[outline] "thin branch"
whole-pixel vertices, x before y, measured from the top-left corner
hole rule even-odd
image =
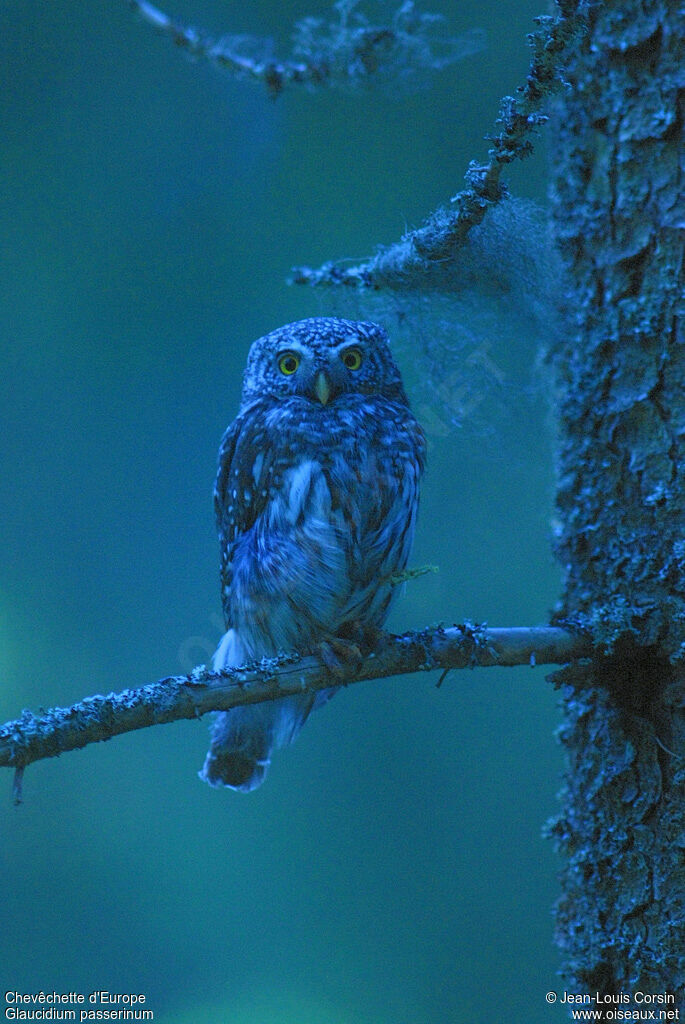
[[[22,771],[27,764],[134,730],[246,705],[330,687],[331,677],[317,657],[284,656],[216,674],[202,665],[189,675],[166,678],[139,688],[90,697],[66,708],[55,708],[37,715],[25,710],[21,717],[0,727],[0,767],[13,767],[19,771],[14,786],[20,800]],[[384,633],[378,646],[364,659],[361,670],[348,683],[422,671],[532,664],[561,664],[590,655],[589,639],[562,628],[553,626],[499,629],[461,625],[448,628],[439,627],[396,636]]]
[[[497,135],[487,137],[492,143],[485,165],[472,161],[465,175],[466,188],[451,199],[452,208],[436,210],[420,228],[407,234],[397,243],[380,249],[375,257],[357,266],[346,266],[339,262],[326,263],[321,268],[297,267],[292,270],[291,283],[313,285],[342,285],[354,288],[408,290],[433,286],[450,289],[450,262],[464,244],[471,229],[481,223],[487,211],[508,196],[508,190],[500,179],[505,166],[515,160],[527,157],[534,150],[530,137],[549,119],[541,110],[544,100],[564,86],[562,56],[582,24],[582,3],[560,0],[557,6],[561,12],[556,18],[542,16],[535,19],[539,28],[528,36],[533,55],[525,85],[518,87],[518,97],[506,96],[502,99],[496,124],[502,126]]]
[[[401,3],[388,25],[371,25],[361,12],[355,10],[358,0],[340,0],[334,5],[338,18],[327,21],[310,17],[295,24],[292,58],[277,60],[267,57],[268,41],[228,35],[216,40],[202,31],[176,21],[147,0],[128,0],[130,6],[148,23],[193,57],[209,61],[235,77],[262,82],[274,98],[290,85],[312,86],[356,84],[382,72],[401,75],[422,69],[436,70],[484,48],[484,33],[476,28],[458,37],[436,36],[433,28],[443,20],[440,16],[417,12],[411,0]]]

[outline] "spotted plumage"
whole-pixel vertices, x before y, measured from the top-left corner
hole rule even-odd
[[[285,651],[310,652],[323,642],[357,635],[360,630],[382,626],[393,596],[391,576],[405,567],[412,542],[425,449],[424,435],[411,412],[384,330],[377,325],[330,318],[316,318],[287,325],[255,341],[249,353],[239,414],[222,438],[215,492],[215,509],[221,548],[221,588],[226,630],[213,660],[216,670]],[[262,783],[273,749],[293,741],[311,710],[332,696],[334,687],[320,693],[239,708],[215,716],[209,753],[200,776],[211,784],[249,791]]]

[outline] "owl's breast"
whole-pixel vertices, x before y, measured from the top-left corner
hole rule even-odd
[[[231,578],[228,619],[243,639],[251,656],[295,649],[306,650],[325,636],[335,633],[351,589],[349,543],[342,509],[334,507],[326,476],[320,463],[313,459],[304,459],[295,466],[281,467],[262,513],[249,530],[236,538],[231,551]]]
[[[391,575],[405,567],[414,529],[422,455],[413,432],[419,429],[407,409],[380,409],[368,398],[354,395],[323,409],[299,406],[269,410],[262,421],[264,449],[254,452],[255,464],[269,466],[267,490],[260,510],[249,528],[235,537],[230,550],[230,582],[227,617],[255,651],[309,649],[318,639],[335,634],[350,620],[378,626],[384,622],[392,596]]]

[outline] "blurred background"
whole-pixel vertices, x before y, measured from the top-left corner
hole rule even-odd
[[[291,267],[344,257],[357,261],[396,239],[460,189],[469,159],[484,159],[500,97],[524,81],[529,59],[526,40],[540,1],[427,2],[454,36],[478,27],[488,35],[486,48],[419,82],[355,93],[288,91],[274,102],[259,85],[234,81],[205,63],[193,62],[133,14],[124,0],[4,0],[0,17],[0,720],[182,672],[210,658],[222,630],[211,494],[219,439],[238,407],[242,371],[250,341],[289,320],[332,313],[380,317],[391,332],[416,410],[429,428],[430,453],[413,564],[436,563],[440,571],[409,584],[388,625],[398,630],[467,618],[499,626],[543,623],[556,600],[560,576],[550,553],[554,433],[528,322],[506,296],[470,349],[455,351],[450,366],[427,368],[412,346],[455,313],[436,299],[370,309],[285,283]],[[22,807],[10,805],[11,772],[0,778],[0,873],[3,883],[0,977],[3,989],[141,992],[162,1024],[404,1024],[563,1020],[544,993],[559,987],[552,918],[558,862],[540,829],[556,809],[563,760],[555,740],[556,696],[540,668],[452,673],[438,691],[432,675],[352,686],[313,717],[294,746],[276,756],[266,785],[250,795],[212,791],[196,778],[206,750],[208,722],[185,722],[134,733],[27,769]],[[261,0],[237,6],[218,0],[175,0],[168,12],[217,36],[230,32],[269,37],[284,55],[295,20],[331,11],[325,0]],[[515,193],[545,204],[546,158],[542,150],[507,176]],[[431,406],[431,391],[456,377],[464,410],[453,425]],[[489,385],[468,370],[489,363]]]

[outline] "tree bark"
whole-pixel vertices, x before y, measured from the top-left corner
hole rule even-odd
[[[586,627],[605,654],[579,682],[577,675],[565,688],[565,723],[561,736],[568,755],[563,812],[552,828],[566,859],[556,925],[570,991],[597,995],[598,1006],[615,1010],[619,995],[671,993],[675,1000],[659,1007],[685,1009],[685,701],[683,659],[685,655],[685,339],[682,332],[684,213],[680,164],[683,156],[683,18],[677,0],[619,0],[590,7],[587,32],[574,44],[567,66],[568,91],[556,114],[553,143],[555,229],[565,268],[569,335],[556,354],[559,390],[558,507],[559,521],[558,554],[566,573],[562,617]]]

